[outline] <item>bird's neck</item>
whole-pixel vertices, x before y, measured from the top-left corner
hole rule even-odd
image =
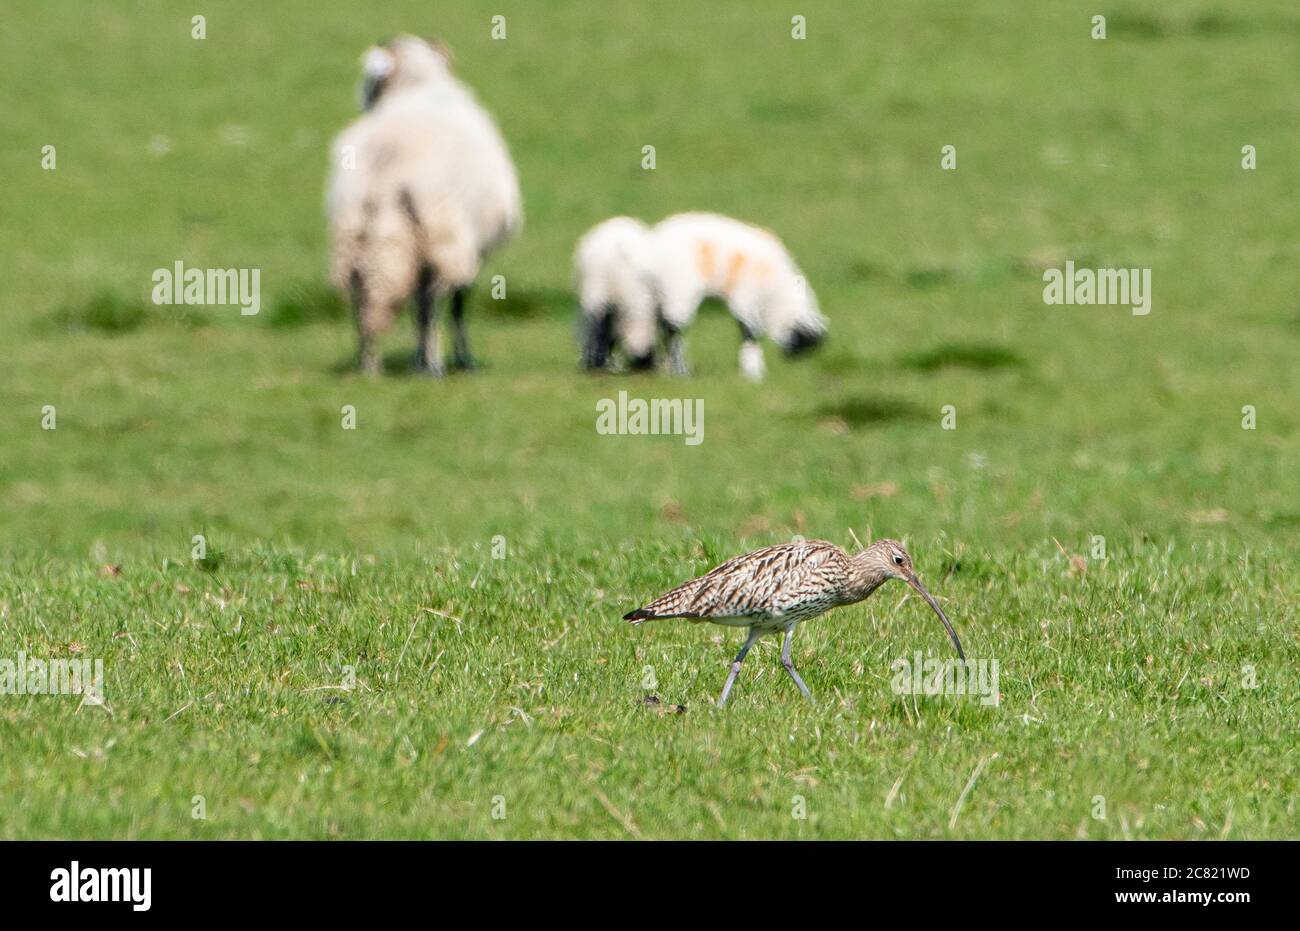
[[[870,550],[864,550],[850,556],[848,576],[842,594],[845,604],[851,604],[865,599],[890,577]]]

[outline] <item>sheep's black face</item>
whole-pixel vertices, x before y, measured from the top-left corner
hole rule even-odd
[[[367,77],[363,83],[361,94],[361,109],[366,112],[372,109],[385,88],[386,80]]]
[[[818,348],[825,340],[825,331],[809,328],[797,328],[792,331],[788,340],[782,347],[785,353],[790,356],[797,356]]]
[[[371,48],[363,58],[363,79],[360,104],[363,111],[370,111],[384,92],[396,67],[396,59],[392,50],[384,44]]]
[[[643,355],[628,355],[628,365],[631,370],[636,371],[646,371],[654,368],[655,362],[655,352],[652,350]]]

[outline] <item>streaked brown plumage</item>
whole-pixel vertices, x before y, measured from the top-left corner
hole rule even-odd
[[[718,704],[723,706],[751,644],[763,635],[785,631],[781,663],[806,697],[812,696],[794,668],[790,655],[793,633],[799,623],[835,608],[863,600],[888,579],[901,579],[916,589],[941,618],[962,660],[965,656],[951,623],[915,574],[910,556],[899,542],[881,539],[852,556],[834,544],[823,541],[799,541],[767,547],[731,559],[702,576],[685,583],[623,617],[636,625],[646,620],[681,618],[749,628],[749,635],[732,665]]]

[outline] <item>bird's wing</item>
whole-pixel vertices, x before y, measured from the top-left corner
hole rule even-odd
[[[641,608],[626,615],[625,619],[635,622],[650,619],[680,617],[688,618],[741,617],[781,612],[791,599],[802,600],[801,593],[823,580],[829,570],[837,569],[846,557],[839,547],[823,541],[802,541],[766,547],[731,559],[702,576],[684,583]]]
[[[847,574],[848,557],[836,547],[834,552],[816,555],[788,573],[783,580],[779,590],[773,599],[772,611],[782,615],[812,616],[823,612],[836,604]]]

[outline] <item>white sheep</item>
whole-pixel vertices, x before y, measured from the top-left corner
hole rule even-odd
[[[599,223],[584,235],[576,248],[574,262],[582,321],[582,365],[588,369],[606,368],[615,346],[621,347],[633,369],[653,366],[656,335],[656,297],[643,262],[648,255],[647,245],[649,226],[634,218],[618,216]]]
[[[779,239],[767,230],[712,213],[682,213],[667,218],[648,231],[628,218],[616,218],[592,228],[578,248],[579,295],[587,325],[583,362],[590,367],[604,366],[612,346],[634,333],[635,341],[623,349],[636,364],[647,365],[653,362],[653,329],[662,330],[672,373],[687,373],[682,335],[706,297],[722,299],[741,328],[740,369],[747,378],[760,381],[764,374],[763,354],[757,339],[767,335],[791,356],[821,344],[827,327],[813,291]]]
[[[452,364],[458,368],[473,368],[465,327],[465,300],[485,256],[521,227],[522,201],[517,175],[498,127],[472,94],[451,72],[449,54],[441,47],[407,34],[369,50],[364,58],[363,115],[340,134],[334,143],[328,201],[332,240],[332,280],[350,296],[357,317],[360,364],[366,374],[379,373],[376,340],[412,294],[416,301],[419,365],[430,374],[442,375],[443,365],[436,309],[437,297],[450,293],[454,338]]]

